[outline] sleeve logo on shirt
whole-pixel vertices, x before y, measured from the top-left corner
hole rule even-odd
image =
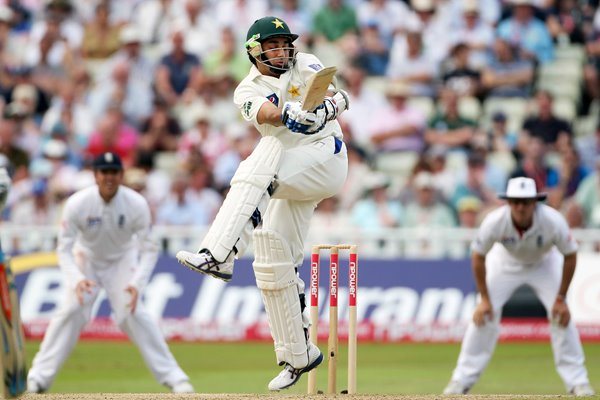
[[[538,248],[542,248],[543,246],[543,237],[542,235],[538,235],[537,240],[537,246]]]
[[[245,115],[245,116],[249,118],[250,116],[250,112],[252,105],[252,101],[248,101],[243,104],[243,112]]]
[[[322,70],[323,66],[319,64],[311,64],[309,65],[308,66],[308,67],[316,71]]]
[[[121,214],[120,213],[118,220],[118,226],[119,228],[123,228],[125,223],[125,215]]]
[[[274,93],[268,96],[267,95],[267,99],[276,106],[280,105],[279,104],[279,100],[278,96]]]

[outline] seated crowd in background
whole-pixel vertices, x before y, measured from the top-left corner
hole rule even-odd
[[[269,14],[280,16],[300,38],[297,50],[314,52],[325,64],[338,66],[338,81],[352,96],[350,111],[341,117],[350,159],[349,179],[341,195],[318,206],[313,230],[343,225],[373,231],[391,228],[448,227],[475,228],[488,211],[500,204],[496,196],[511,176],[530,176],[548,196],[548,203],[565,214],[573,227],[600,227],[600,9],[594,0],[310,0],[101,0],[81,2],[70,0],[29,0],[0,5],[0,164],[9,167],[14,185],[2,220],[21,225],[56,225],[63,199],[93,181],[89,160],[106,150],[119,153],[127,167],[125,183],[142,193],[149,201],[157,225],[207,225],[212,221],[235,170],[260,139],[256,130],[244,122],[232,101],[232,92],[251,66],[244,49],[246,29],[256,19]],[[405,254],[444,256],[444,251],[416,246]]]

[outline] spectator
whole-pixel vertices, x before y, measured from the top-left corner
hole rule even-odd
[[[164,41],[168,38],[171,27],[170,23],[174,20],[175,14],[176,2],[169,0],[147,0],[138,3],[133,14],[133,25],[139,30],[141,41],[150,45],[156,46]]]
[[[580,184],[574,195],[572,203],[570,201],[567,211],[567,218],[571,227],[592,228],[600,228],[600,155],[596,159],[596,167],[594,172],[586,177]]]
[[[416,199],[407,204],[405,210],[404,226],[408,228],[413,228],[418,229],[413,239],[406,244],[406,257],[413,258],[420,258],[443,257],[447,252],[446,245],[432,234],[432,229],[448,228],[456,226],[456,221],[452,211],[447,205],[436,199],[435,187],[433,176],[428,172],[421,172],[415,176],[414,183],[416,191]]]
[[[555,43],[564,44],[570,43],[575,44],[582,44],[585,42],[584,23],[586,17],[581,7],[576,0],[554,0],[555,6],[551,9],[546,21],[546,25]]]
[[[191,199],[187,192],[190,179],[186,174],[178,173],[174,178],[171,187],[171,192],[169,196],[157,209],[157,224],[183,226],[181,225],[205,226],[211,222],[213,216],[202,203]]]
[[[243,123],[235,123],[228,126],[225,132],[229,144],[228,147],[230,149],[225,152],[214,161],[214,165],[213,172],[216,191],[223,192],[229,187],[230,182],[239,166],[240,162],[247,158],[252,152],[260,137],[254,126]]]
[[[363,199],[359,200],[352,209],[352,221],[355,226],[368,231],[379,231],[386,228],[393,228],[401,226],[404,213],[403,207],[399,201],[391,198],[388,192],[390,183],[388,177],[381,173],[374,173],[368,177],[366,182],[363,183],[364,193]]]
[[[527,136],[533,136],[540,137],[544,142],[549,150],[557,150],[566,146],[570,142],[573,135],[570,125],[564,120],[555,116],[553,110],[553,96],[547,91],[541,90],[536,93],[535,99],[537,107],[537,115],[527,118],[523,125],[522,137]]]
[[[508,130],[507,117],[505,113],[499,110],[492,115],[492,123],[488,131],[484,141],[489,152],[510,153],[516,155],[518,140],[518,136],[516,132]]]
[[[584,67],[584,93],[590,101],[595,100],[600,102],[600,23],[599,23],[585,43],[586,63]],[[600,11],[597,11],[598,19],[600,21]]]
[[[597,156],[600,155],[600,119],[593,133],[588,133],[582,136],[576,138],[575,143],[577,149],[581,159],[583,165],[590,170],[595,169],[595,164]]]
[[[444,84],[444,89],[453,91],[460,97],[466,96],[471,97],[479,97],[481,88],[481,75],[479,71],[474,69],[469,66],[469,56],[470,50],[469,46],[464,43],[459,43],[454,46],[450,52],[450,59],[445,62],[442,67],[442,80]]]
[[[358,23],[356,14],[353,8],[347,4],[346,0],[327,0],[325,5],[320,8],[314,16],[313,21],[313,33],[316,42],[324,41],[331,42],[343,42],[347,40],[355,41],[358,31]]]
[[[457,203],[457,208],[459,220],[459,227],[464,228],[474,229],[479,227],[482,209],[482,204],[480,200],[476,197],[465,196]],[[464,250],[468,250],[468,246],[467,248]],[[465,253],[465,255],[469,253]]]
[[[518,177],[528,177],[534,179],[538,191],[548,192],[558,184],[559,176],[558,172],[553,168],[547,165],[545,158],[546,154],[546,146],[542,138],[536,136],[532,136],[525,140],[525,145],[523,153],[523,157],[519,164],[511,176],[511,178]]]
[[[534,65],[531,61],[523,59],[518,59],[516,50],[505,40],[497,37],[493,49],[493,54],[490,62],[482,71],[482,83],[487,96],[510,97],[529,97],[534,79]]]
[[[323,200],[317,205],[312,218],[309,232],[309,236],[313,239],[314,243],[324,243],[328,242],[341,243],[347,240],[348,231],[348,227],[352,225],[348,214],[340,209],[340,199],[337,195]]]
[[[214,14],[214,7],[204,0],[185,0],[183,3],[184,10],[183,15],[174,21],[173,25],[181,28],[185,33],[185,47],[186,51],[196,55],[203,60],[212,52],[219,50],[221,44],[218,36],[214,33],[225,28],[218,25],[216,16]]]
[[[426,125],[426,120],[420,111],[407,105],[407,98],[410,93],[409,87],[401,82],[393,82],[386,86],[386,93],[388,100],[388,105],[381,109],[373,112],[372,124],[370,129],[371,133],[371,142],[375,147],[378,152],[397,151],[412,151],[421,152],[424,146],[423,137],[423,131]]]
[[[442,103],[441,109],[432,119],[429,123],[429,128],[426,130],[424,138],[426,143],[431,146],[443,146],[449,149],[468,151],[471,149],[471,142],[475,134],[477,126],[476,122],[461,116],[458,110],[458,97],[456,93],[452,91],[445,91],[440,99]]]
[[[138,145],[138,152],[151,155],[157,152],[167,152],[177,150],[178,141],[181,131],[179,124],[176,119],[171,116],[167,104],[159,98],[156,98],[154,102],[154,108],[150,116],[141,124],[140,131],[141,136]]]
[[[462,10],[462,24],[452,35],[451,41],[456,44],[463,43],[469,48],[469,65],[480,70],[487,63],[488,54],[493,45],[495,34],[491,26],[480,17],[480,6],[478,0],[464,0]]]
[[[133,164],[136,157],[136,152],[138,141],[138,132],[124,121],[122,112],[117,105],[112,105],[107,112],[99,121],[97,129],[91,136],[85,153],[90,158],[95,158],[106,152],[114,152],[123,160],[124,164],[129,166]]]
[[[381,76],[385,74],[388,65],[390,54],[390,50],[388,46],[382,38],[379,26],[376,21],[373,21],[367,25],[361,26],[359,37],[359,43],[360,51],[358,56],[363,66],[367,70],[368,75]]]
[[[500,205],[496,195],[495,188],[491,186],[486,178],[486,159],[479,151],[473,151],[469,156],[467,164],[466,178],[457,185],[451,199],[451,203],[454,208],[458,210],[460,202],[465,198],[473,197],[478,199],[485,210]],[[500,184],[506,184],[504,179]]]
[[[246,75],[251,64],[245,51],[243,52],[238,51],[239,46],[236,43],[233,29],[230,27],[225,27],[221,29],[220,46],[207,54],[203,61],[203,70],[209,80],[215,78],[227,75],[237,82],[240,82]]]
[[[120,46],[119,38],[120,32],[120,26],[112,23],[109,18],[111,5],[107,2],[101,2],[96,5],[94,19],[85,25],[81,50],[81,54],[84,59],[91,60],[99,59],[102,60],[107,58],[118,51]]]
[[[272,12],[280,18],[286,21],[286,22],[292,31],[299,35],[299,39],[294,44],[302,50],[312,43],[312,16],[306,7],[301,6],[299,0],[277,0],[273,2]]]
[[[0,119],[0,154],[6,156],[14,171],[12,178],[13,182],[15,183],[22,179],[26,178],[28,174],[28,170],[30,159],[28,153],[17,145],[16,128],[16,124],[14,120]]]
[[[242,45],[246,40],[246,27],[252,25],[253,22],[269,14],[269,4],[267,0],[220,0],[214,3],[216,19],[219,26],[229,26],[234,29],[237,43]]]
[[[421,33],[417,31],[411,31],[406,34],[406,54],[392,53],[391,61],[388,65],[386,72],[386,76],[393,80],[401,80],[407,83],[410,87],[412,95],[421,96],[435,97],[437,93],[437,89],[435,79],[438,75],[437,64],[424,53]]]
[[[364,84],[367,72],[360,63],[355,60],[345,67],[342,73],[342,77],[345,82],[345,86],[352,99],[353,113],[344,113],[340,117],[349,127],[349,131],[344,130],[345,134],[350,133],[355,144],[359,146],[366,147],[370,146],[371,129],[372,119],[363,117],[374,112],[373,110],[380,110],[384,108],[387,103],[384,94]]]
[[[179,141],[178,151],[184,159],[189,158],[190,154],[194,149],[200,152],[209,165],[213,166],[216,159],[228,150],[227,138],[212,126],[208,109],[198,107],[195,111],[193,120],[194,124],[193,128],[185,132]]]
[[[188,102],[196,96],[196,91],[203,83],[204,78],[200,62],[197,56],[185,51],[184,46],[184,34],[182,30],[178,28],[171,34],[172,50],[162,58],[156,73],[156,89],[159,95],[164,98],[169,105],[173,106],[181,101]]]
[[[534,14],[534,6],[532,0],[511,0],[512,6],[512,16],[498,24],[497,33],[499,38],[505,40],[512,46],[518,49],[522,58],[537,62],[543,64],[553,60],[554,56],[554,49],[551,36],[544,22],[536,18]]]
[[[578,152],[570,143],[560,150],[560,165],[558,171],[559,175],[558,182],[555,188],[548,193],[548,205],[560,210],[563,206],[565,201],[567,201],[574,195],[582,181],[589,175],[589,170],[581,164],[580,158]]]

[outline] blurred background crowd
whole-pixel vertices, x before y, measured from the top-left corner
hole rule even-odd
[[[243,46],[248,27],[261,16],[276,15],[301,37],[295,43],[299,50],[315,53],[325,64],[338,66],[338,84],[352,95],[350,110],[341,116],[350,162],[349,176],[342,194],[319,205],[313,227],[323,236],[333,228],[356,227],[366,232],[397,228],[476,228],[486,212],[500,204],[497,198],[510,176],[525,175],[535,179],[539,190],[549,193],[548,203],[565,214],[573,227],[600,228],[600,10],[595,0],[57,0],[3,0],[0,9],[0,164],[8,167],[15,182],[2,220],[17,226],[56,226],[65,197],[94,182],[89,160],[105,151],[116,151],[126,163],[125,184],[142,193],[150,203],[157,226],[205,226],[212,221],[238,164],[250,153],[260,137],[254,128],[244,122],[233,104],[232,92],[251,66]],[[436,255],[433,249],[415,248],[413,256]]]

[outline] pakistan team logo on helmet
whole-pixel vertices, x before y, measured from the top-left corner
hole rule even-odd
[[[272,16],[268,16],[257,20],[253,24],[249,29],[247,34],[245,46],[253,63],[258,62],[265,64],[275,73],[282,73],[288,70],[294,65],[296,50],[292,43],[299,35],[291,33],[289,27],[282,19]],[[276,37],[283,37],[289,39],[290,42],[289,47],[280,48],[263,51],[262,45],[267,39]],[[268,57],[266,53],[277,51],[283,49],[288,54],[284,57]],[[275,65],[271,62],[276,61],[284,60],[283,65]]]

